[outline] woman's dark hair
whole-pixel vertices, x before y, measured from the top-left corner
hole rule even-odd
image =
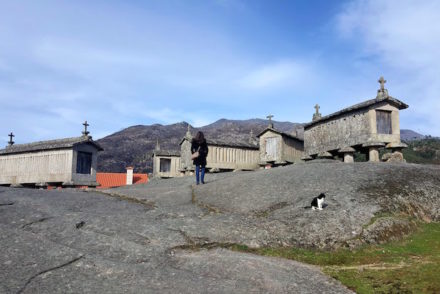
[[[193,141],[197,142],[197,143],[201,144],[205,142],[205,140],[203,132],[199,131],[198,131],[193,139]]]

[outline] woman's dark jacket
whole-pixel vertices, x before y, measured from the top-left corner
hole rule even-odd
[[[193,161],[194,165],[197,165],[206,166],[207,162],[206,163],[206,158],[208,154],[208,147],[205,139],[203,142],[203,143],[200,144],[200,143],[193,139],[191,143],[191,154],[195,153],[195,152],[199,151],[199,157],[195,158]],[[200,146],[200,151],[199,149]]]

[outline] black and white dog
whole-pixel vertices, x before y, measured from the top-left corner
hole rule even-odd
[[[322,193],[318,196],[313,198],[312,202],[311,203],[311,207],[314,211],[315,209],[322,210],[323,208],[323,206],[326,195],[323,193]]]

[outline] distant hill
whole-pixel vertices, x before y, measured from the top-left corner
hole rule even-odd
[[[402,129],[400,130],[401,140],[404,141],[408,142],[408,141],[424,139],[425,137],[425,136],[414,131],[406,129]]]
[[[181,140],[185,135],[187,131],[188,123],[184,122],[174,124],[168,125],[153,124],[155,125],[139,125],[130,127],[96,141],[106,150],[99,153],[98,167],[98,171],[113,172],[124,172],[127,166],[133,166],[136,172],[152,172],[152,160],[151,155],[156,145],[158,139],[162,150],[180,150],[179,144]],[[268,126],[268,121],[263,119],[233,120],[221,119],[211,124],[199,128],[189,127],[193,135],[199,130],[203,131],[207,138],[221,140],[227,142],[248,142],[252,131],[255,137]],[[287,122],[280,122],[274,121],[274,127],[284,132],[291,133],[298,129],[298,136],[303,137],[302,124]]]
[[[440,138],[433,138],[427,137],[423,139],[407,141],[408,148],[404,149],[403,151],[405,159],[410,163],[431,164],[440,164]]]

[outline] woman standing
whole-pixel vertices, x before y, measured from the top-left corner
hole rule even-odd
[[[194,158],[193,157],[193,162],[196,168],[196,184],[198,185],[201,179],[201,183],[204,184],[204,179],[206,163],[206,158],[208,154],[208,147],[203,133],[199,131],[196,135],[192,140],[191,145],[191,153],[193,154],[197,152],[198,152],[198,157]]]

